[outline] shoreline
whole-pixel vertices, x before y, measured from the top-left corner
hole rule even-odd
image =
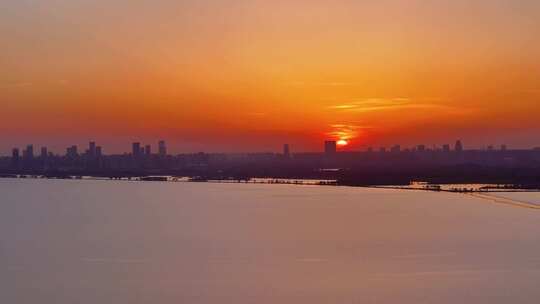
[[[505,184],[502,188],[500,184],[433,184],[423,183],[419,185],[415,183],[408,185],[357,185],[341,184],[336,180],[306,179],[274,178],[225,179],[205,179],[197,177],[161,176],[119,176],[111,177],[89,176],[80,176],[74,175],[59,177],[53,177],[41,175],[15,174],[17,175],[1,175],[0,179],[36,179],[59,180],[90,180],[113,181],[150,182],[164,182],[173,183],[177,182],[192,183],[209,183],[232,184],[261,184],[284,185],[311,186],[325,186],[361,188],[385,189],[415,191],[442,192],[469,194],[480,193],[536,192],[540,192],[539,188],[520,188],[515,185],[509,185]]]

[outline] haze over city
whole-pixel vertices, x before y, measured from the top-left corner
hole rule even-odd
[[[0,3],[1,71],[0,154],[9,155],[13,147],[23,147],[30,143],[60,153],[73,144],[84,145],[91,140],[100,141],[110,154],[126,151],[131,141],[151,142],[164,137],[173,153],[205,151],[214,152],[279,151],[283,143],[290,143],[296,151],[319,151],[323,140],[347,140],[346,151],[381,146],[441,145],[461,137],[472,149],[504,144],[517,148],[531,148],[540,145],[540,92],[538,82],[540,78],[540,2],[533,0],[511,1],[395,1],[309,0],[287,1],[189,0],[185,1],[71,0],[38,1],[5,0]]]
[[[121,304],[144,303],[171,304],[318,304],[339,303],[538,304],[540,293],[540,0],[0,0],[0,304]]]

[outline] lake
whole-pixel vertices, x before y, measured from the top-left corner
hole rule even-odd
[[[540,211],[455,193],[337,187],[278,185],[56,180],[0,179],[0,303],[90,304],[153,303],[278,303],[282,304],[359,303],[538,303],[540,294]],[[540,202],[539,193],[497,194],[509,198],[516,194],[520,201]]]

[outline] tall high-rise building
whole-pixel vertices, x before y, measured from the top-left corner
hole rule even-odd
[[[34,154],[33,145],[31,144],[29,144],[23,152],[23,158],[27,160],[30,160],[34,158]]]
[[[48,156],[48,152],[47,147],[41,147],[40,157],[43,159],[47,158]]]
[[[151,145],[146,145],[144,149],[145,149],[144,152],[145,156],[150,156],[151,154]]]
[[[457,140],[455,146],[455,151],[458,152],[462,152],[463,150],[463,145],[461,141],[462,140]]]
[[[76,145],[74,145],[72,146],[67,148],[66,151],[66,156],[70,158],[76,158],[78,155],[78,149]]]
[[[91,157],[95,157],[96,155],[96,143],[92,141],[93,142],[89,142],[88,156],[89,155]]]
[[[17,159],[20,157],[19,149],[17,148],[13,148],[12,151],[12,158]]]
[[[158,150],[159,156],[163,157],[167,155],[167,151],[166,142],[164,140],[160,140],[158,144]]]
[[[324,148],[325,154],[328,155],[334,155],[337,151],[337,146],[336,141],[331,140],[329,141],[325,141]]]
[[[443,147],[443,152],[450,152],[451,148],[450,150],[450,145],[448,144],[444,144]]]
[[[100,157],[102,156],[102,147],[100,146],[96,146],[95,151],[95,156],[99,158]]]
[[[290,148],[289,144],[284,144],[283,149],[283,155],[284,157],[289,158],[290,156]]]
[[[14,167],[18,167],[21,159],[20,153],[18,148],[13,148],[13,150],[11,152],[11,163],[13,166]]]
[[[134,157],[138,157],[139,156],[141,151],[141,146],[140,148],[141,144],[139,142],[135,142],[133,143],[132,144],[132,154]]]

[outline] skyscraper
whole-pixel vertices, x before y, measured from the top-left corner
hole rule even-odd
[[[95,156],[99,158],[100,157],[102,156],[102,147],[100,146],[96,146],[95,151]]]
[[[19,166],[20,158],[20,153],[18,148],[13,148],[12,153],[12,165],[15,169],[16,168]]]
[[[151,145],[146,145],[145,148],[144,152],[145,156],[150,156],[151,154]]]
[[[455,146],[455,151],[458,152],[462,152],[463,150],[463,145],[461,141],[462,140],[457,140]]]
[[[325,150],[325,154],[328,155],[334,155],[337,151],[337,146],[336,141],[325,141],[325,145],[324,146]]]
[[[443,152],[450,152],[450,145],[448,144],[444,144],[443,147]]]
[[[290,156],[290,149],[289,144],[284,144],[283,149],[283,156],[287,158],[291,157]]]
[[[133,143],[132,144],[132,154],[134,157],[138,157],[139,156],[141,151],[141,147],[139,146],[141,146],[139,142],[135,142]]]
[[[40,156],[42,159],[46,159],[48,156],[48,152],[47,147],[42,147],[41,150]]]
[[[34,158],[33,145],[31,144],[29,144],[23,152],[23,159],[28,160],[30,160]]]
[[[91,157],[95,157],[96,155],[96,143],[92,141],[93,142],[89,142],[89,146],[88,155]]]
[[[74,145],[72,146],[67,148],[66,151],[66,156],[69,158],[76,158],[78,155],[78,149],[76,145]]]
[[[166,144],[164,140],[160,140],[158,144],[158,150],[159,156],[164,157],[167,155],[167,151]]]

